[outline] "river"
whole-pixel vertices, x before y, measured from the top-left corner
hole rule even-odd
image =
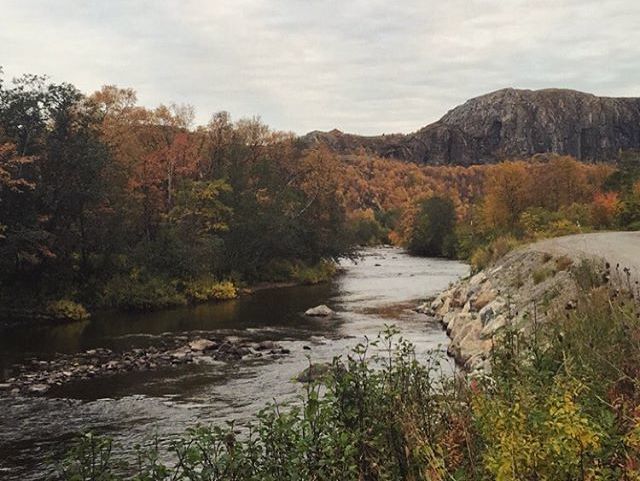
[[[411,257],[399,249],[382,247],[363,250],[360,260],[342,262],[343,273],[328,284],[262,290],[236,300],[145,314],[102,314],[85,323],[51,326],[13,328],[0,331],[0,379],[12,375],[11,365],[32,357],[49,358],[58,353],[72,353],[98,347],[106,347],[116,351],[154,344],[163,336],[196,331],[213,332],[221,336],[238,336],[258,341],[272,340],[291,350],[290,355],[274,360],[245,360],[229,363],[190,365],[143,372],[121,374],[60,386],[43,397],[25,397],[0,394],[0,479],[28,481],[47,478],[52,461],[64,452],[77,432],[87,430],[110,435],[125,449],[146,440],[155,433],[163,437],[179,436],[189,425],[219,423],[232,419],[245,424],[256,411],[275,399],[283,403],[299,394],[300,385],[291,380],[310,363],[329,361],[335,356],[345,354],[366,336],[373,337],[387,324],[395,324],[406,338],[413,342],[419,355],[426,356],[434,350],[443,350],[447,340],[439,326],[426,322],[425,317],[410,310],[420,299],[437,293],[468,272],[468,266],[460,262]],[[338,313],[330,320],[305,317],[304,310],[319,304],[327,304]]]

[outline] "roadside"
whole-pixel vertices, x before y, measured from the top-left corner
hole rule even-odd
[[[584,263],[590,263],[600,271],[603,281],[615,286],[635,291],[640,289],[640,232],[608,232],[576,235],[544,240],[512,251],[487,268],[473,276],[454,285],[431,301],[419,306],[417,310],[437,319],[445,328],[451,340],[447,351],[465,370],[482,372],[490,369],[489,356],[496,336],[507,327],[527,332],[538,328],[550,314],[559,310],[574,310],[581,276],[590,275]]]

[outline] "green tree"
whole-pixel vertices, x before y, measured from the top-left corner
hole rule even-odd
[[[456,222],[455,208],[452,201],[447,198],[433,197],[420,202],[419,210],[415,219],[408,246],[409,252],[416,255],[433,256],[438,257],[455,255],[455,239],[454,230]]]

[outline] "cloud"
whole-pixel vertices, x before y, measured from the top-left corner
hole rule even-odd
[[[312,129],[337,129],[366,134],[416,130],[470,97],[508,86],[526,88],[567,87],[603,95],[640,96],[640,31],[636,24],[640,16],[640,3],[633,0],[453,0],[445,2],[418,0],[391,2],[379,0],[216,0],[74,1],[70,0],[28,1],[5,0],[0,18],[0,61],[8,77],[25,72],[50,74],[55,81],[69,81],[88,92],[108,83],[137,89],[141,103],[152,106],[162,102],[190,103],[196,107],[198,121],[204,123],[214,111],[229,110],[235,118],[260,114],[271,127],[303,133]]]

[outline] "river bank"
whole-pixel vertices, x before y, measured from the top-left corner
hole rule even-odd
[[[431,300],[420,305],[417,309],[443,325],[451,341],[447,351],[466,372],[489,372],[490,368],[489,357],[497,337],[507,328],[530,334],[543,325],[550,316],[575,309],[577,295],[587,280],[583,277],[596,275],[613,286],[639,293],[640,269],[640,233],[629,232],[576,235],[544,240],[512,251],[487,268],[469,278],[460,281]]]
[[[221,303],[207,303],[151,312],[101,313],[84,322],[28,327],[17,326],[4,331],[0,339],[0,383],[18,375],[13,366],[29,363],[31,358],[52,363],[59,373],[55,359],[91,358],[87,351],[108,349],[119,359],[130,357],[132,361],[146,355],[175,350],[199,338],[222,341],[230,339],[240,348],[242,343],[252,351],[238,359],[201,362],[200,358],[212,357],[215,351],[193,356],[193,362],[162,363],[153,368],[118,370],[55,385],[45,393],[38,395],[0,391],[0,478],[13,481],[33,481],[47,478],[51,459],[59,459],[79,432],[90,431],[111,436],[127,456],[136,456],[132,446],[143,444],[155,435],[169,443],[197,424],[223,426],[232,421],[239,427],[255,420],[255,414],[275,399],[282,405],[296,401],[303,387],[295,379],[311,364],[330,363],[335,356],[347,356],[358,343],[374,339],[388,324],[395,323],[405,338],[413,342],[421,359],[443,355],[446,336],[435,322],[425,324],[423,315],[415,313],[411,308],[425,295],[435,295],[469,272],[468,265],[456,261],[411,257],[399,248],[365,248],[357,261],[345,260],[341,265],[343,272],[327,283],[257,290],[252,294]],[[336,312],[332,318],[306,317],[305,311],[323,303]],[[253,355],[260,343],[273,343],[290,353],[260,351],[262,356]]]
[[[266,276],[274,278],[247,284],[228,281],[220,281],[207,277],[202,279],[187,281],[176,279],[153,279],[147,284],[135,284],[120,286],[116,289],[105,289],[109,292],[99,304],[84,305],[72,300],[64,299],[43,301],[36,306],[30,304],[22,307],[6,307],[7,301],[0,299],[0,329],[14,326],[27,325],[59,324],[83,321],[97,314],[158,311],[213,302],[224,302],[265,290],[326,283],[342,272],[339,265],[332,261],[321,261],[314,265],[307,265],[301,262],[286,264],[280,267],[280,272],[273,270]]]

